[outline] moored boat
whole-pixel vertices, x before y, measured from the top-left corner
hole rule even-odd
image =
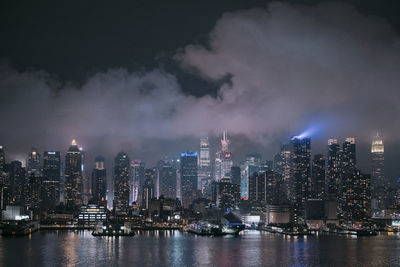
[[[23,220],[16,220],[14,221],[8,221],[4,223],[3,224],[3,228],[2,235],[5,236],[9,236],[26,235],[30,234],[38,230],[39,230],[39,222],[37,221]]]
[[[135,234],[130,224],[128,223],[115,222],[111,222],[105,223],[101,222],[96,225],[96,226],[93,232],[92,233],[93,236],[134,236]]]

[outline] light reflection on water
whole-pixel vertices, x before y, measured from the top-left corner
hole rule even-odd
[[[256,231],[244,231],[238,236],[212,237],[205,237],[174,231],[140,231],[133,237],[93,237],[89,231],[39,231],[30,236],[10,238],[0,237],[0,266],[85,266],[89,265],[104,266],[124,266],[128,265],[145,266],[238,266],[301,266],[305,265],[312,266],[327,265],[332,266],[357,265],[396,266],[400,265],[400,238],[399,233],[383,234],[373,237],[361,237],[326,235],[300,237],[292,236],[285,236]]]

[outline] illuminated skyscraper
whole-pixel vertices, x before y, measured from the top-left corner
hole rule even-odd
[[[41,177],[41,172],[40,155],[37,150],[36,148],[32,148],[31,152],[28,154],[27,167],[27,173],[29,177],[32,173],[33,173],[35,177]]]
[[[325,197],[325,161],[324,156],[320,154],[315,154],[312,163],[312,179],[311,196],[312,198],[317,199],[323,200]]]
[[[8,205],[10,200],[10,179],[8,171],[6,171],[5,154],[5,152],[3,146],[0,146],[0,209],[5,209],[6,205]]]
[[[291,140],[292,145],[293,149],[292,159],[293,173],[293,215],[293,223],[303,223],[305,218],[305,203],[308,198],[311,190],[311,142],[310,138],[303,138],[294,136]]]
[[[384,145],[382,139],[379,138],[379,134],[378,133],[372,142],[371,150],[372,166],[371,180],[373,208],[375,210],[381,210],[385,208],[385,201],[387,194],[389,186],[389,182],[385,179],[384,158]]]
[[[281,175],[271,170],[255,172],[249,177],[249,200],[253,209],[263,209],[266,204],[278,204],[286,202],[285,198],[281,196],[283,195],[282,186],[282,179]]]
[[[216,188],[217,194],[217,206],[224,210],[227,208],[234,208],[238,206],[239,205],[240,197],[240,185],[232,183],[229,178],[223,178],[218,182],[216,183],[217,189]]]
[[[164,198],[168,198],[175,199],[176,197],[176,171],[171,164],[165,161],[161,161],[159,165],[158,171],[159,173],[159,178],[160,196],[163,194]]]
[[[22,167],[22,162],[15,160],[8,164],[7,169],[9,173],[10,183],[11,187],[10,188],[11,197],[10,199],[10,203],[15,204],[22,204],[22,202],[23,186],[25,181],[26,175],[26,169]]]
[[[196,198],[197,188],[197,177],[198,169],[197,162],[198,152],[189,153],[191,152],[182,152],[180,160],[180,167],[181,189],[182,203],[184,208],[188,208],[192,201]]]
[[[92,173],[92,180],[91,184],[92,188],[91,190],[92,194],[92,199],[99,204],[105,205],[104,204],[106,203],[107,185],[107,178],[106,174],[105,161],[103,156],[97,156],[95,159],[95,167]]]
[[[241,197],[244,198],[248,198],[249,196],[249,177],[255,173],[261,171],[262,167],[261,158],[261,156],[257,154],[253,154],[251,155],[247,155],[244,163],[241,168],[242,175],[241,176]]]
[[[200,139],[200,146],[198,162],[198,189],[203,190],[203,187],[211,182],[211,171],[210,150],[208,136]]]
[[[80,151],[75,140],[73,140],[69,149],[66,154],[65,165],[65,200],[67,205],[72,208],[73,207],[82,205],[82,156]]]
[[[130,187],[129,189],[130,173],[131,175],[130,168],[130,161],[126,153],[120,152],[116,157],[114,163],[114,194],[113,207],[116,215],[123,215],[128,213],[129,209],[129,195]]]
[[[151,201],[153,197],[154,199],[155,193],[155,182],[157,178],[157,170],[158,169],[155,168],[151,169],[146,169],[145,171],[145,175],[143,188],[142,199],[142,208],[143,208],[147,210],[150,208]]]
[[[358,209],[357,204],[357,192],[359,181],[362,177],[359,171],[356,167],[356,147],[355,138],[346,138],[343,144],[342,149],[340,156],[340,166],[341,178],[339,190],[339,196],[338,200],[339,206],[339,214],[341,218],[345,220],[351,221],[356,217],[355,213]]]
[[[292,165],[292,145],[290,144],[283,144],[285,145],[281,145],[280,153],[274,156],[273,169],[276,173],[280,174],[282,178],[282,182],[284,197],[288,200],[292,199],[293,197],[293,188]]]
[[[42,204],[43,208],[47,210],[50,209],[54,209],[58,203],[60,199],[60,191],[61,161],[61,156],[60,152],[52,151],[45,151],[43,157],[43,185],[42,183],[43,188],[42,193]]]
[[[340,165],[340,147],[337,139],[328,139],[328,147],[327,170],[326,176],[327,184],[327,197],[332,200],[337,200],[339,193],[340,182],[341,178]]]
[[[230,171],[230,170],[233,165],[232,157],[232,153],[229,150],[229,148],[230,140],[228,139],[227,130],[223,131],[223,136],[221,140],[221,150],[216,153],[215,166],[215,180],[218,181],[226,176]]]
[[[86,151],[82,148],[84,147],[79,147],[79,149],[81,153],[81,160],[82,180],[82,198],[83,204],[87,204],[89,199],[91,198],[91,191],[92,187],[91,183],[91,179],[89,179],[86,166]]]
[[[1,147],[0,145],[0,171],[4,171],[5,169],[5,152],[2,145]]]
[[[130,205],[132,202],[136,202],[140,201],[143,192],[142,191],[144,185],[145,173],[145,163],[140,160],[132,160],[131,164],[132,174],[130,185],[131,188],[130,193]]]

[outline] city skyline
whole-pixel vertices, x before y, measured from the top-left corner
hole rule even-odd
[[[0,6],[0,143],[0,266],[11,266],[332,266],[400,266],[400,0],[296,0],[108,1],[104,0],[63,2],[44,0],[39,2],[25,1],[1,1]]]
[[[387,170],[391,177],[399,175],[395,158],[399,157],[398,118],[392,114],[398,114],[397,69],[399,55],[396,46],[398,38],[399,21],[391,16],[387,7],[377,7],[370,3],[364,5],[376,7],[376,16],[368,16],[373,10],[364,11],[362,3],[323,3],[293,5],[286,2],[261,3],[248,3],[242,8],[232,4],[214,13],[212,19],[201,19],[207,24],[192,21],[200,30],[202,38],[195,36],[172,40],[166,51],[162,44],[171,38],[154,35],[152,54],[142,57],[144,68],[121,59],[120,52],[106,51],[119,56],[108,58],[107,53],[97,59],[104,64],[97,65],[92,62],[84,62],[81,73],[72,74],[72,65],[81,66],[82,61],[56,40],[57,48],[67,54],[59,53],[60,63],[39,61],[31,56],[22,59],[19,53],[45,55],[47,44],[33,36],[25,35],[26,29],[19,24],[15,26],[7,14],[4,22],[27,39],[20,48],[11,45],[13,38],[5,38],[0,75],[0,111],[8,127],[1,127],[0,140],[13,158],[25,157],[27,148],[40,145],[45,149],[61,151],[74,137],[94,154],[114,155],[124,148],[128,154],[139,154],[143,160],[149,162],[154,154],[175,154],[183,150],[190,150],[201,136],[208,135],[213,146],[221,130],[228,129],[231,138],[236,140],[236,156],[254,152],[270,157],[275,153],[279,142],[308,128],[316,127],[317,132],[314,141],[315,148],[324,149],[327,138],[357,137],[360,149],[367,151],[372,136],[378,131],[382,133],[388,148]],[[36,31],[52,34],[52,30],[44,21],[38,20]],[[105,52],[103,47],[84,38],[83,43]],[[87,53],[93,60],[90,49],[79,46],[78,53]],[[46,13],[59,27],[66,27],[63,22]],[[120,33],[119,38],[127,38],[134,47],[130,33]],[[368,168],[370,159],[360,158],[360,163]],[[76,40],[83,32],[75,28],[77,34],[70,37]],[[122,45],[126,54],[135,49]],[[234,36],[241,36],[250,42],[239,41]],[[306,30],[302,35],[295,30],[300,27]],[[348,36],[340,43],[336,36]],[[309,18],[314,19],[319,26],[310,23]],[[239,25],[249,25],[251,32]],[[110,41],[100,35],[105,44]],[[236,60],[242,69],[232,64]],[[6,27],[5,32],[11,36],[10,30]],[[118,51],[119,46],[116,42],[113,46]],[[87,20],[77,9],[79,16]],[[354,47],[366,47],[357,51]],[[150,37],[141,31],[141,36]],[[162,26],[157,19],[155,25]],[[251,31],[261,33],[255,36]]]

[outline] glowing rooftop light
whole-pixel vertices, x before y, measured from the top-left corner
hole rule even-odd
[[[196,157],[198,156],[198,152],[196,151],[192,153],[188,152],[182,152],[180,153],[181,157]]]
[[[77,140],[73,139],[71,145],[75,146],[76,145],[77,145],[76,141]]]
[[[310,138],[314,135],[320,130],[320,126],[317,126],[315,125],[307,129],[300,134],[295,136],[292,136],[291,140],[298,139]]]

